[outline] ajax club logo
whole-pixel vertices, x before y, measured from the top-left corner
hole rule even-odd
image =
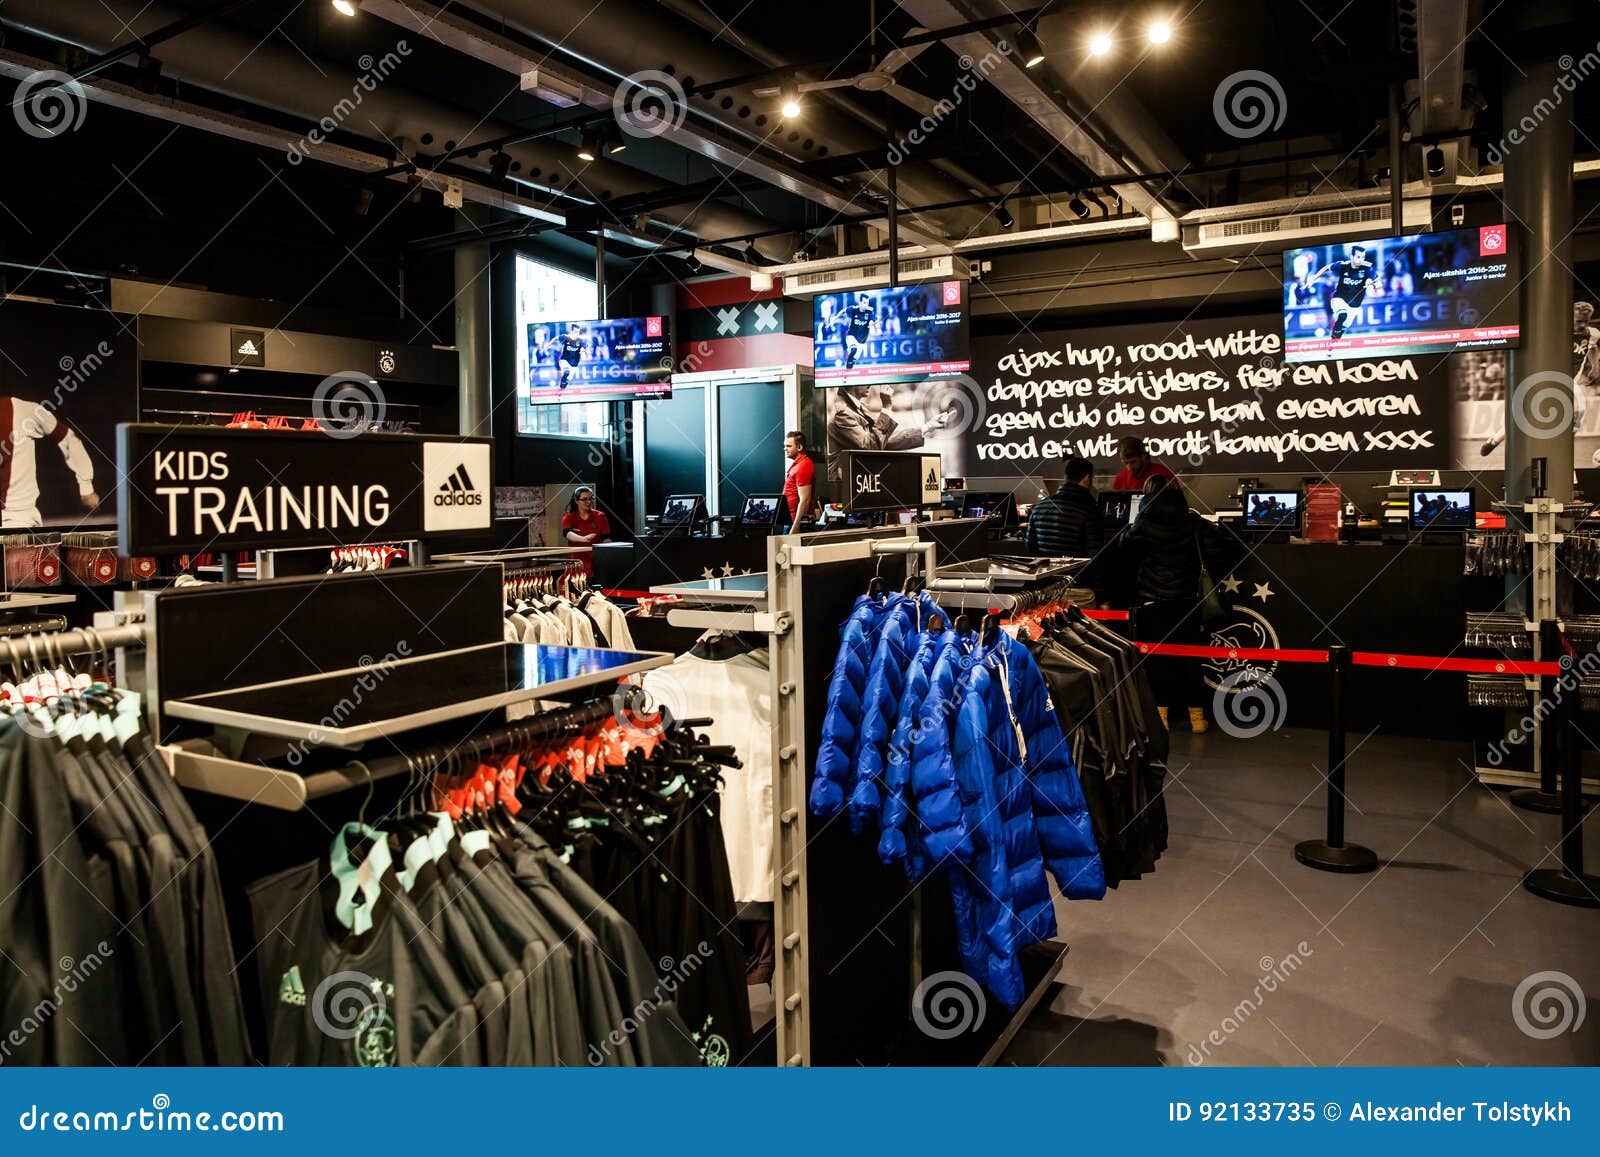
[[[464,462],[441,484],[433,497],[434,506],[479,506],[483,504],[483,495],[474,485]]]
[[[1503,224],[1480,226],[1480,256],[1496,256],[1505,253],[1507,241],[1507,226]]]
[[[393,350],[387,349],[381,349],[378,355],[378,370],[385,375],[393,375],[397,369],[397,359]]]

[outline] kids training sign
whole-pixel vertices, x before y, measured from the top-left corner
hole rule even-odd
[[[366,433],[353,437],[333,437],[320,431],[224,429],[148,424],[123,424],[118,427],[118,468],[124,483],[118,488],[119,549],[124,556],[155,555],[444,539],[490,529],[493,515],[492,443],[490,439],[437,439],[408,435]]]

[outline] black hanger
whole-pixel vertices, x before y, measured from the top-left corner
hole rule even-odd
[[[736,633],[726,632],[716,632],[704,636],[692,646],[690,653],[699,658],[714,661],[725,661],[750,652],[753,648],[749,642]]]

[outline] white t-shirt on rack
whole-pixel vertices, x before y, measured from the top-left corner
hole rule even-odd
[[[692,654],[681,655],[670,665],[645,673],[642,683],[653,700],[681,718],[710,717],[714,723],[704,731],[712,745],[732,745],[743,766],[738,769],[723,769],[724,785],[720,817],[736,902],[772,902],[775,897],[773,834],[772,702],[768,652],[761,648],[724,660],[704,659]]]

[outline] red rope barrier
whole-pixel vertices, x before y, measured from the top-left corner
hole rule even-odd
[[[1303,663],[1327,663],[1329,658],[1327,650],[1228,647],[1142,642],[1137,642],[1136,646],[1145,654],[1194,658],[1251,659]]]
[[[1404,669],[1529,676],[1560,675],[1562,670],[1558,663],[1509,660],[1459,659],[1453,658],[1386,653],[1352,652],[1352,661],[1354,665],[1395,669]]]

